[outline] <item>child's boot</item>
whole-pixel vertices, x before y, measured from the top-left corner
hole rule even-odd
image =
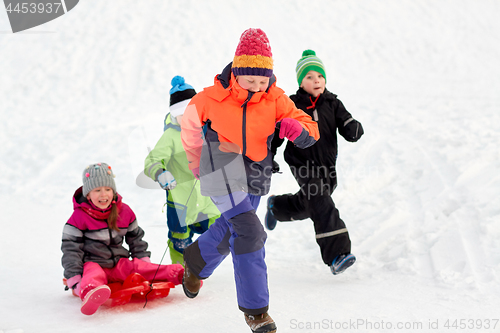
[[[277,332],[277,328],[275,323],[273,319],[269,316],[267,312],[259,315],[254,315],[244,313],[246,322],[251,329],[253,333],[273,333]]]
[[[183,289],[185,294],[188,298],[194,298],[198,295],[200,287],[201,287],[201,282],[189,269],[188,264],[187,266],[185,262],[184,265],[185,267],[182,282]]]
[[[355,256],[351,254],[341,254],[335,258],[330,266],[331,272],[335,275],[339,274],[343,272],[348,268],[353,265],[356,260]]]
[[[272,230],[276,227],[277,223],[277,220],[274,215],[272,211],[273,205],[274,207],[274,203],[275,195],[270,195],[267,201],[267,211],[265,217],[265,225],[268,230]]]
[[[86,315],[90,315],[94,314],[101,305],[110,297],[111,293],[111,289],[106,285],[101,285],[87,292],[83,300],[81,308],[81,312]]]

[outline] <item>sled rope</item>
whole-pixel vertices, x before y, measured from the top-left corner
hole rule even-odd
[[[148,301],[147,298],[148,294],[152,291],[153,291],[153,284],[156,276],[160,268],[168,249],[168,242],[165,250],[155,273],[152,280],[149,285],[150,289],[146,294],[145,297],[145,303],[143,307],[144,309],[146,306]],[[185,204],[186,208],[188,204],[194,190],[199,179],[195,179],[195,181],[189,195]],[[179,216],[179,221],[181,221],[184,214],[187,210],[188,209],[184,209],[180,217]]]

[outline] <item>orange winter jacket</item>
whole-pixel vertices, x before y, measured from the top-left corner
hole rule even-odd
[[[300,148],[309,147],[319,139],[318,125],[305,112],[296,108],[293,102],[285,95],[283,90],[277,87],[275,77],[271,78],[269,88],[264,92],[252,93],[240,87],[231,71],[230,63],[220,75],[215,76],[214,84],[193,97],[184,114],[181,126],[181,136],[191,171],[199,167],[202,194],[211,196],[227,194],[228,187],[233,191],[241,190],[258,195],[266,195],[269,189],[272,165],[272,155],[270,149],[270,144],[274,135],[276,124],[285,118],[292,118],[297,120],[303,128],[302,133],[294,142]]]

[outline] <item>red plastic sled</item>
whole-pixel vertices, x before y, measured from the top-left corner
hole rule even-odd
[[[108,284],[111,290],[111,295],[109,300],[104,304],[111,306],[123,305],[129,302],[132,298],[132,297],[145,300],[147,296],[148,301],[153,299],[167,297],[171,288],[176,288],[173,282],[159,282],[151,283],[138,273],[133,273],[128,276],[122,284],[118,282]]]
[[[151,283],[138,273],[132,273],[127,277],[123,283],[117,282],[109,283],[108,285],[111,290],[110,298],[102,305],[112,306],[116,306],[125,304],[131,301],[132,298],[145,300],[147,296],[148,301],[153,299],[167,297],[171,288],[176,288],[173,282],[157,282]],[[63,283],[67,286],[66,279],[63,279]],[[73,290],[73,295],[75,295]]]

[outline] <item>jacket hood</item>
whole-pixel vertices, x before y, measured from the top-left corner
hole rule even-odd
[[[178,131],[182,131],[181,130],[180,124],[177,124],[172,121],[172,117],[171,113],[167,113],[164,123],[164,130],[165,132],[168,128],[172,128]]]
[[[236,80],[232,72],[232,61],[223,70],[220,74],[216,75],[214,82],[214,86],[206,88],[204,89],[210,97],[220,102],[232,94],[237,94],[237,99],[244,101],[249,97],[249,92],[231,82]],[[269,85],[265,92],[255,93],[251,93],[251,98],[250,102],[257,102],[262,98],[273,100],[279,97],[279,96],[285,92],[276,86],[276,78],[274,73],[269,82]]]
[[[320,98],[331,99],[337,98],[337,95],[332,93],[325,88],[324,92],[322,93]],[[301,98],[307,98],[312,95],[307,92],[301,87],[300,86],[296,93],[297,96]]]
[[[332,100],[337,98],[337,95],[330,92],[326,87],[324,91],[320,96],[321,96],[320,99]],[[309,98],[309,96],[312,96],[301,87],[300,86],[295,95],[300,98]]]
[[[101,209],[97,208],[94,204],[87,200],[87,198],[83,196],[83,186],[78,188],[75,192],[73,196],[73,206],[74,210],[81,208],[93,209],[95,210],[102,211]],[[117,193],[116,192],[117,199],[116,201],[117,207],[120,207],[122,202],[122,196]],[[112,206],[110,205],[105,211],[109,210]]]
[[[220,74],[216,76],[216,80],[218,80],[222,85],[224,89],[227,89],[230,85],[232,70],[232,62],[230,62],[223,70]],[[269,85],[266,91],[267,92],[272,85],[276,83],[276,78],[274,74],[273,74],[271,78],[270,77]]]
[[[293,102],[297,102],[301,101],[308,105],[310,105],[310,101],[313,97],[301,87],[297,90],[295,96],[291,99],[295,101]],[[319,107],[325,101],[331,100],[335,100],[338,96],[328,91],[325,87],[325,90],[319,97],[316,103],[317,107]]]

